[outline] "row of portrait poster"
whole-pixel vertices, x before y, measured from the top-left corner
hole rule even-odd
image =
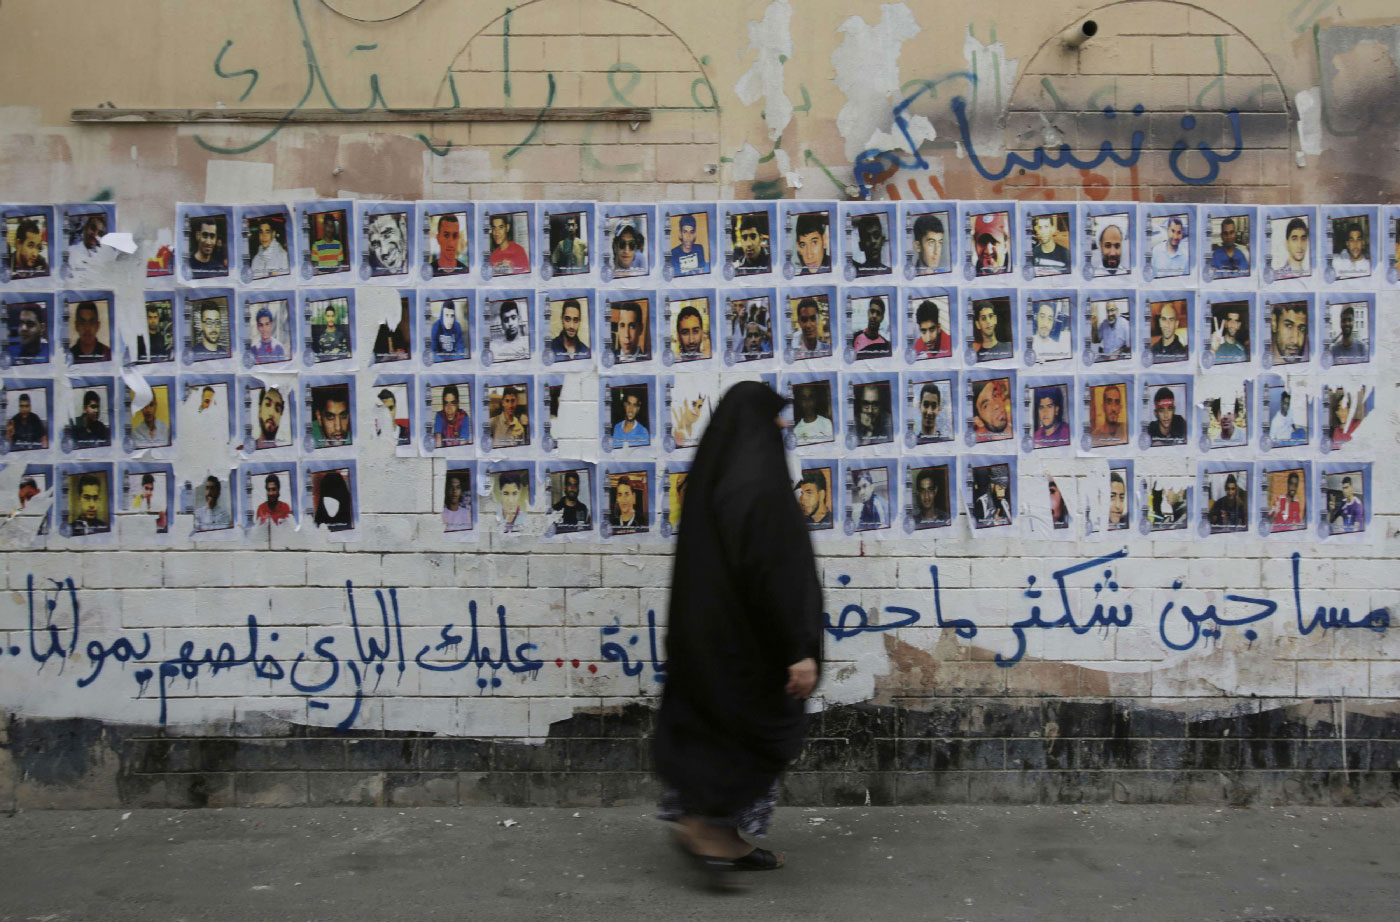
[[[1164,471],[1135,473],[1133,459],[1098,462],[1092,471],[1018,468],[1017,456],[918,456],[899,458],[803,458],[791,489],[803,520],[814,536],[874,538],[1000,536],[1070,540],[1123,539],[1133,535],[1186,539],[1245,536],[1269,540],[1370,540],[1373,500],[1371,463],[1302,460],[1186,462]],[[356,540],[360,525],[359,468],[353,457],[320,460],[247,462],[189,478],[170,464],[145,461],[7,465],[0,473],[18,501],[16,515],[27,521],[38,544],[53,532],[84,543],[197,539],[239,541],[269,529],[310,527],[334,541]],[[689,462],[553,460],[447,461],[434,477],[435,526],[446,540],[474,540],[486,534],[552,539],[622,540],[671,539],[681,532]]]
[[[401,456],[491,456],[560,453],[659,457],[696,449],[724,391],[738,380],[761,379],[787,399],[785,441],[800,454],[922,451],[933,445],[952,452],[1007,451],[1039,456],[1168,454],[1351,455],[1375,449],[1377,386],[1374,378],[1262,374],[1257,376],[1144,373],[1029,375],[1012,369],[930,370],[923,372],[680,373],[656,376],[621,374],[590,379],[556,374],[497,373],[235,375],[12,377],[0,381],[0,454],[66,458],[175,457],[183,445],[243,458],[300,456],[379,443]]]
[[[671,203],[372,201],[332,199],[244,205],[178,203],[172,247],[163,248],[145,263],[148,278],[173,277],[184,283],[257,285],[444,282],[545,280],[788,280],[800,277],[837,280],[949,279],[1044,284],[1188,284],[1304,288],[1400,284],[1400,206],[1087,203],[984,201],[847,202],[808,201]],[[103,240],[117,224],[111,203],[47,204],[0,204],[0,284],[78,279],[115,256]]]
[[[947,288],[890,284],[717,289],[401,289],[381,293],[392,303],[388,317],[363,316],[356,287],[279,290],[186,287],[147,291],[139,303],[120,303],[112,290],[0,291],[0,369],[15,374],[51,367],[291,371],[348,369],[402,363],[415,367],[547,366],[567,373],[614,367],[939,367],[1110,368],[1122,365],[1228,371],[1253,368],[1328,369],[1368,372],[1377,364],[1378,320],[1391,306],[1389,293],[1343,291],[1328,293],[1151,289]]]

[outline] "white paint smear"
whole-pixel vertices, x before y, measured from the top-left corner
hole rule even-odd
[[[878,130],[871,135],[865,145],[866,149],[885,151],[906,151],[912,155],[916,151],[918,146],[937,137],[936,129],[925,116],[914,116],[906,119],[909,136],[914,140],[914,149],[910,148],[909,141],[902,130],[896,134],[894,131]]]
[[[1321,111],[1321,87],[1313,87],[1295,94],[1296,108],[1298,115],[1297,127],[1302,153],[1309,156],[1321,156],[1323,149]]]
[[[835,82],[847,99],[837,116],[837,127],[845,142],[846,156],[853,161],[866,148],[865,143],[876,131],[887,128],[893,122],[892,109],[900,100],[898,60],[903,43],[922,31],[905,3],[882,4],[880,21],[872,27],[859,16],[851,16],[838,28],[845,36],[841,44],[832,52],[831,61],[836,73]]]
[[[744,106],[751,106],[760,99],[764,99],[764,116],[770,140],[776,142],[792,119],[793,106],[783,87],[783,62],[793,54],[790,27],[793,10],[788,0],[774,0],[769,5],[762,20],[748,22],[749,49],[756,53],[756,60],[735,84],[734,91]]]
[[[1002,136],[1006,105],[1014,88],[1019,59],[1006,59],[1004,44],[998,41],[985,46],[970,33],[965,37],[963,53],[969,70],[975,77],[970,94],[968,117],[972,137],[979,153],[999,155],[1004,152]]]
[[[271,197],[274,179],[274,163],[226,160],[210,160],[206,168],[206,201],[239,204],[266,201]]]
[[[760,157],[760,152],[750,144],[746,142],[743,147],[733,156],[733,179],[737,181],[752,181],[756,176],[757,168]]]

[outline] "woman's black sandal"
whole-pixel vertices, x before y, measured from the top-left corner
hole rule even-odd
[[[784,856],[756,846],[753,851],[739,858],[731,860],[735,870],[756,871],[774,870],[784,866],[785,860]]]

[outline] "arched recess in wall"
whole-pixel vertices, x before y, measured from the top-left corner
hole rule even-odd
[[[1193,152],[1200,141],[1222,154],[1233,148],[1233,132],[1226,113],[1238,109],[1244,152],[1223,167],[1213,184],[1231,186],[1230,198],[1245,201],[1285,201],[1288,196],[1296,142],[1286,94],[1275,69],[1251,39],[1221,17],[1177,0],[1118,0],[1085,13],[1063,28],[1093,19],[1098,33],[1077,49],[1067,48],[1058,32],[1047,38],[1023,67],[1007,105],[1006,147],[1013,150],[1053,149],[1066,142],[1084,159],[1092,159],[1105,140],[1126,154],[1134,130],[1144,131],[1143,153],[1135,170],[1107,163],[1092,170],[1061,168],[1018,179],[1024,196],[1188,200],[1202,196],[1202,188],[1182,178],[1200,179],[1208,170],[1194,152],[1180,158],[1180,175],[1171,169],[1168,156],[1179,139]],[[1183,118],[1189,114],[1195,126],[1183,128]],[[1143,115],[1132,114],[1141,104]]]
[[[512,193],[556,197],[568,193],[606,199],[611,191],[625,198],[631,185],[648,184],[653,188],[632,192],[650,199],[671,195],[688,198],[690,189],[657,190],[653,184],[691,184],[711,187],[693,190],[700,196],[718,194],[719,102],[702,61],[676,33],[654,16],[619,0],[527,0],[488,23],[465,43],[449,67],[462,105],[478,107],[643,107],[652,109],[652,121],[635,126],[613,122],[472,123],[464,139],[462,126],[434,125],[434,135],[490,154],[490,175],[473,180],[475,186],[503,183],[520,187]],[[437,103],[448,104],[452,97],[445,79]]]

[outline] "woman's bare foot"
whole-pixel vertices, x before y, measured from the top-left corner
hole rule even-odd
[[[737,830],[729,827],[715,826],[699,818],[686,816],[679,821],[679,836],[682,842],[692,853],[703,856],[730,859],[741,858],[755,848],[740,837]]]

